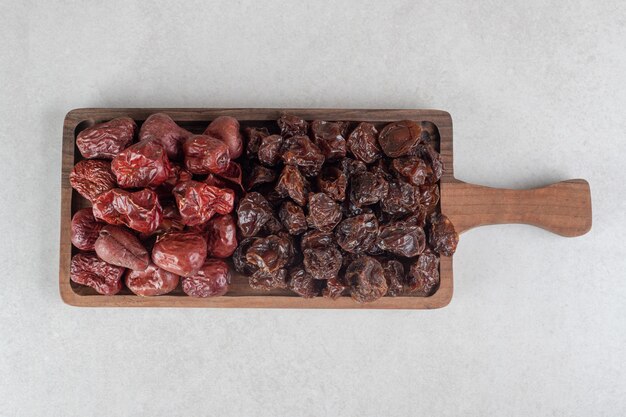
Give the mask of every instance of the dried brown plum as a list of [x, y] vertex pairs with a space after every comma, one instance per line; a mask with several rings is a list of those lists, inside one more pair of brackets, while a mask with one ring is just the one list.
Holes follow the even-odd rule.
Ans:
[[279, 135], [270, 135], [262, 138], [258, 151], [258, 157], [259, 161], [266, 165], [271, 166], [276, 165], [279, 161], [281, 157], [281, 151], [283, 142], [283, 138]]
[[258, 266], [249, 262], [246, 257], [247, 250], [260, 238], [246, 238], [241, 241], [234, 252], [232, 257], [234, 266], [236, 271], [243, 274], [247, 275], [251, 275], [259, 269]]
[[387, 293], [388, 287], [384, 276], [384, 272], [382, 266], [379, 261], [369, 256], [362, 255], [350, 264], [346, 270], [345, 277], [346, 281], [349, 285], [351, 290], [351, 297], [356, 301], [361, 303], [374, 301], [382, 297]]
[[318, 146], [313, 143], [307, 136], [295, 136], [290, 142], [289, 146], [282, 155], [282, 159], [286, 165], [290, 165], [297, 166], [305, 176], [314, 176], [318, 175], [325, 160], [324, 156]]
[[333, 166], [327, 166], [329, 167], [324, 167], [317, 178], [317, 186], [319, 191], [325, 193], [335, 200], [338, 201], [344, 201], [345, 199], [346, 190], [348, 181], [346, 176], [342, 170]]
[[389, 183], [388, 191], [386, 195], [382, 198], [380, 206], [382, 211], [392, 216], [401, 216], [410, 214], [419, 209], [420, 203], [418, 199], [417, 190], [415, 187], [403, 181], [395, 181]]
[[419, 187], [418, 194], [419, 203], [424, 207], [426, 213], [430, 213], [434, 212], [436, 208], [440, 198], [440, 192], [438, 184], [433, 184], [431, 185], [424, 185]]
[[288, 287], [287, 278], [288, 278], [286, 269], [281, 269], [271, 272], [265, 270], [259, 269], [249, 277], [249, 285], [254, 289], [268, 291], [274, 289], [284, 289]]
[[334, 200], [324, 193], [315, 193], [309, 198], [308, 213], [307, 221], [310, 226], [324, 232], [330, 232], [341, 221], [342, 215], [341, 208]]
[[283, 170], [277, 182], [275, 189], [278, 194], [284, 197], [288, 196], [298, 204], [302, 206], [306, 205], [308, 193], [308, 183], [296, 166], [286, 165]]
[[398, 256], [405, 257], [413, 257], [419, 255], [425, 249], [426, 239], [424, 231], [421, 227], [401, 222], [396, 222], [384, 225], [380, 229], [376, 245], [383, 250]]
[[351, 201], [358, 206], [363, 206], [375, 204], [385, 197], [388, 191], [388, 183], [381, 177], [369, 172], [366, 172], [352, 178], [350, 195]]
[[348, 287], [344, 284], [337, 278], [333, 278], [326, 281], [326, 286], [322, 289], [322, 294], [325, 298], [336, 299], [340, 297], [348, 291]]
[[442, 176], [445, 167], [442, 159], [440, 154], [430, 145], [426, 144], [421, 144], [417, 146], [414, 153], [421, 158], [425, 160], [429, 168], [428, 173], [425, 179], [425, 184], [434, 184], [438, 182]]
[[312, 298], [318, 296], [320, 293], [323, 282], [315, 279], [307, 272], [303, 268], [297, 267], [290, 270], [289, 289], [304, 298]]
[[302, 251], [303, 251], [309, 248], [324, 248], [333, 245], [333, 233], [324, 232], [317, 230], [310, 230], [302, 236], [300, 247]]
[[430, 224], [429, 231], [429, 243], [435, 252], [445, 256], [452, 256], [456, 250], [459, 238], [459, 237], [451, 221], [443, 214], [434, 213], [429, 219]]
[[253, 165], [245, 185], [246, 190], [250, 190], [254, 188], [259, 185], [273, 182], [276, 178], [276, 174], [274, 170], [261, 165]]
[[412, 121], [405, 120], [391, 123], [385, 126], [380, 133], [378, 139], [380, 145], [384, 153], [388, 156], [394, 158], [409, 154], [417, 145], [421, 139], [421, 127]]
[[393, 160], [392, 165], [393, 170], [402, 178], [406, 181], [417, 186], [424, 184], [427, 177], [431, 174], [431, 170], [427, 165], [425, 161], [418, 157], [414, 156], [405, 156]]
[[256, 157], [258, 153], [258, 150], [263, 138], [269, 135], [268, 129], [264, 128], [253, 128], [249, 127], [244, 130], [247, 139], [246, 142], [246, 153], [248, 157]]
[[346, 141], [343, 136], [345, 129], [345, 125], [341, 123], [316, 120], [311, 123], [311, 135], [315, 144], [319, 147], [327, 160], [339, 159], [345, 157], [346, 153]]
[[378, 234], [378, 222], [376, 218], [373, 214], [362, 214], [343, 220], [337, 227], [335, 231], [335, 238], [340, 247], [347, 252], [354, 253], [362, 253], [368, 251], [375, 244]]
[[306, 217], [302, 208], [294, 203], [288, 201], [283, 203], [280, 209], [279, 214], [280, 220], [289, 233], [293, 235], [298, 235], [304, 233], [307, 229]]
[[323, 280], [337, 278], [340, 269], [342, 265], [342, 255], [335, 247], [331, 246], [324, 248], [315, 248], [305, 249], [303, 252], [304, 259], [303, 261], [305, 269], [313, 278]]
[[256, 239], [248, 248], [246, 252], [246, 258], [247, 262], [263, 270], [270, 272], [274, 272], [281, 268], [285, 267], [289, 261], [292, 250], [291, 243], [283, 237], [275, 235], [267, 236], [269, 237]]
[[308, 131], [308, 123], [304, 120], [294, 115], [289, 115], [285, 114], [280, 117], [277, 122], [279, 127], [281, 131], [281, 135], [285, 137], [289, 137], [301, 135], [306, 135]]
[[382, 262], [383, 271], [385, 279], [387, 283], [388, 289], [387, 294], [394, 297], [402, 294], [404, 287], [404, 268], [401, 262], [393, 259], [389, 259]]
[[382, 151], [377, 140], [377, 131], [373, 124], [365, 122], [362, 122], [354, 129], [348, 138], [347, 142], [347, 146], [351, 153], [357, 158], [367, 164], [370, 164], [374, 162], [382, 156]]
[[410, 292], [422, 296], [427, 296], [432, 295], [438, 286], [440, 281], [439, 268], [439, 257], [428, 249], [420, 255], [416, 261], [411, 264], [410, 269], [407, 274], [407, 287]]
[[364, 162], [346, 157], [340, 161], [341, 168], [348, 179], [349, 178], [361, 174], [367, 171], [367, 167]]
[[256, 192], [249, 192], [240, 200], [238, 210], [237, 208], [238, 225], [241, 232], [244, 237], [249, 237], [257, 235], [261, 230], [261, 229], [273, 216], [273, 211], [268, 201], [260, 194]]

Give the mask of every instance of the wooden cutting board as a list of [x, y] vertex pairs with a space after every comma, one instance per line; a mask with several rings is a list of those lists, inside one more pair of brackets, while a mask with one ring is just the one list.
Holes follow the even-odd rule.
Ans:
[[441, 181], [441, 211], [451, 219], [459, 234], [480, 225], [511, 223], [522, 223], [534, 225], [564, 236], [572, 237], [584, 234], [591, 229], [591, 204], [589, 184], [583, 179], [569, 180], [530, 190], [495, 189], [462, 182], [454, 178], [452, 121], [449, 113], [437, 110], [293, 109], [219, 109], [95, 108], [71, 110], [65, 118], [63, 136], [61, 229], [59, 285], [61, 297], [65, 303], [76, 306], [97, 307], [239, 307], [274, 308], [430, 309], [444, 307], [450, 302], [453, 292], [453, 258], [442, 256], [440, 266], [441, 283], [438, 290], [430, 297], [405, 296], [395, 297], [384, 297], [372, 303], [358, 304], [348, 297], [332, 300], [324, 298], [304, 299], [286, 290], [261, 292], [250, 289], [246, 278], [235, 272], [230, 290], [225, 296], [206, 299], [187, 297], [180, 288], [167, 295], [155, 297], [137, 297], [126, 289], [114, 296], [101, 296], [91, 289], [71, 282], [69, 276], [71, 257], [75, 252], [70, 240], [71, 216], [80, 208], [89, 206], [88, 202], [71, 189], [69, 175], [74, 165], [82, 158], [75, 146], [75, 135], [86, 127], [121, 116], [129, 116], [140, 124], [151, 114], [164, 111], [182, 126], [193, 132], [201, 133], [211, 120], [222, 115], [234, 116], [245, 126], [274, 125], [280, 114], [286, 112], [307, 119], [363, 121], [381, 124], [399, 120], [430, 121], [437, 126], [440, 136], [440, 150], [446, 169]]

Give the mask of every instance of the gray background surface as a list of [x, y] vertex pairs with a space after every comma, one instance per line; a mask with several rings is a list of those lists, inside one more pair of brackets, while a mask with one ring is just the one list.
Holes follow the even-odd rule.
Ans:
[[[624, 242], [626, 231], [626, 117], [626, 2], [618, 1], [433, 2], [305, 2], [201, 1], [136, 3], [128, 1], [41, 2], [0, 0], [0, 175], [3, 191], [0, 206], [0, 257], [3, 287], [0, 293], [0, 416], [247, 415], [279, 416], [532, 415], [626, 415], [626, 252]], [[457, 178], [498, 187], [530, 187], [570, 178], [586, 178], [592, 186], [594, 229], [584, 237], [568, 240], [528, 226], [487, 226], [464, 234], [455, 257], [455, 295], [449, 307], [435, 311], [360, 311], [77, 309], [62, 304], [57, 287], [62, 117], [73, 107], [167, 106], [441, 108], [453, 114]]]

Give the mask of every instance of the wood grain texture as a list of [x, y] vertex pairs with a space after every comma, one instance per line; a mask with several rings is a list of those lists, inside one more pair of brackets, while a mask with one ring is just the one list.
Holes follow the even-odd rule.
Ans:
[[455, 226], [456, 230], [461, 233], [478, 226], [494, 224], [519, 223], [533, 225], [563, 236], [572, 237], [583, 235], [590, 230], [592, 221], [590, 189], [587, 181], [580, 179], [559, 182], [543, 187], [525, 190], [499, 189], [470, 184], [458, 181], [443, 183], [441, 187], [442, 201], [442, 212], [448, 216]]
[[116, 296], [102, 296], [89, 288], [72, 283], [69, 278], [69, 267], [73, 250], [70, 241], [71, 216], [77, 210], [89, 204], [70, 188], [69, 174], [80, 156], [75, 147], [75, 134], [86, 127], [121, 116], [128, 116], [141, 123], [152, 113], [165, 112], [186, 129], [200, 134], [210, 121], [221, 115], [230, 115], [240, 120], [242, 127], [272, 124], [282, 113], [294, 114], [306, 119], [366, 121], [381, 125], [393, 121], [408, 119], [418, 121], [431, 121], [437, 126], [440, 136], [440, 152], [446, 168], [441, 184], [441, 211], [450, 217], [460, 233], [480, 225], [510, 223], [523, 223], [535, 225], [565, 236], [576, 236], [586, 233], [591, 228], [591, 206], [589, 186], [585, 180], [571, 180], [532, 190], [515, 190], [497, 189], [464, 183], [454, 179], [452, 121], [448, 112], [433, 110], [297, 109], [198, 109], [122, 108], [117, 109], [79, 109], [69, 112], [65, 118], [63, 137], [61, 231], [59, 278], [61, 298], [68, 304], [76, 306], [105, 307], [209, 307], [286, 308], [395, 309], [430, 309], [443, 307], [450, 302], [453, 292], [453, 259], [442, 256], [440, 268], [441, 283], [436, 293], [429, 297], [404, 296], [400, 297], [385, 297], [372, 303], [358, 304], [348, 297], [332, 300], [322, 298], [304, 299], [286, 290], [274, 290], [266, 293], [252, 290], [243, 276], [234, 273], [232, 286], [226, 296], [206, 299], [188, 297], [178, 287], [174, 292], [164, 296], [143, 298], [133, 295], [126, 289]]

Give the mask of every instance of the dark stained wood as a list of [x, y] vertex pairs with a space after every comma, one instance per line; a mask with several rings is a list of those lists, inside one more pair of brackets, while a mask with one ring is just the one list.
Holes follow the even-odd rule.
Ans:
[[[120, 294], [110, 297], [99, 295], [89, 288], [72, 283], [69, 278], [69, 269], [72, 252], [70, 237], [71, 216], [77, 209], [89, 204], [70, 188], [69, 174], [80, 155], [75, 150], [75, 133], [88, 126], [120, 116], [128, 116], [141, 123], [152, 113], [165, 112], [185, 128], [200, 133], [211, 120], [221, 115], [229, 115], [237, 118], [245, 126], [274, 122], [282, 113], [295, 114], [306, 119], [365, 121], [381, 124], [404, 119], [433, 122], [440, 132], [440, 151], [447, 169], [441, 182], [443, 213], [449, 215], [461, 232], [478, 225], [508, 222], [522, 222], [537, 225], [567, 236], [584, 233], [591, 225], [590, 199], [588, 185], [577, 180], [556, 184], [556, 189], [523, 191], [489, 189], [456, 181], [453, 172], [452, 121], [448, 112], [434, 110], [300, 109], [187, 109], [129, 108], [125, 109], [79, 109], [70, 111], [65, 118], [63, 138], [61, 232], [59, 283], [62, 300], [70, 305], [96, 307], [224, 307], [277, 308], [426, 309], [443, 307], [451, 301], [453, 290], [452, 258], [442, 257], [440, 266], [441, 284], [436, 293], [429, 297], [385, 297], [373, 303], [359, 304], [348, 297], [332, 300], [322, 298], [304, 299], [287, 291], [257, 292], [250, 288], [245, 277], [235, 274], [230, 291], [226, 296], [206, 299], [187, 297], [179, 288], [169, 295], [156, 297], [138, 297], [125, 290]], [[532, 206], [523, 202], [531, 198]]]

